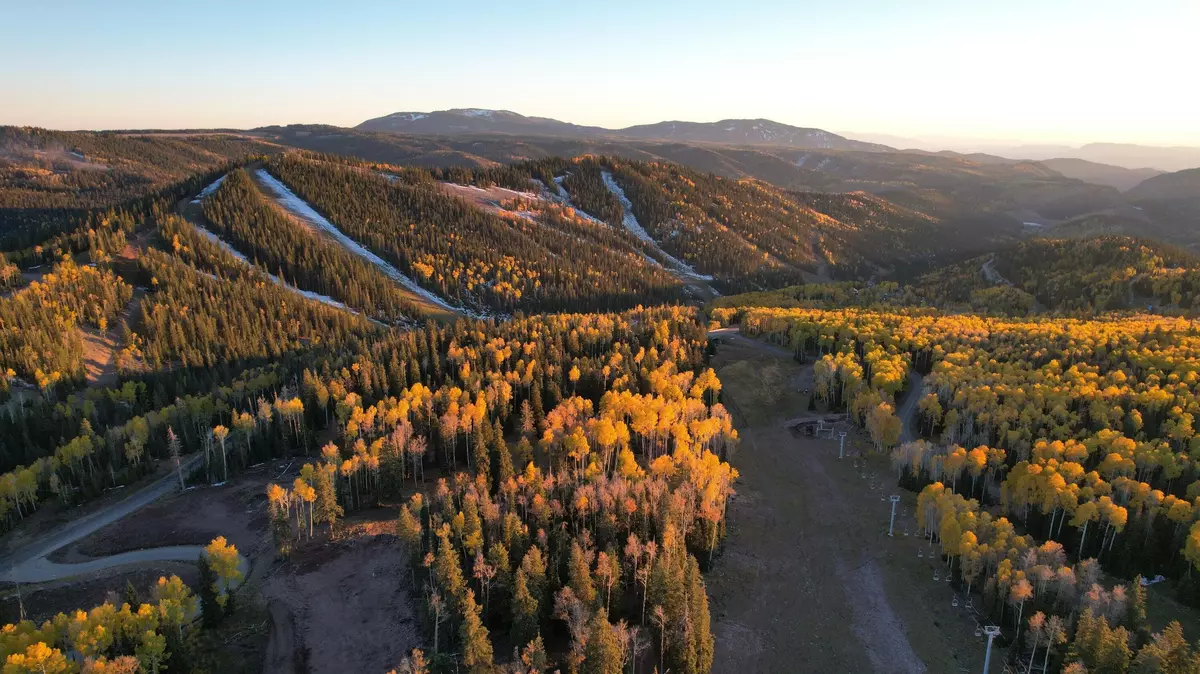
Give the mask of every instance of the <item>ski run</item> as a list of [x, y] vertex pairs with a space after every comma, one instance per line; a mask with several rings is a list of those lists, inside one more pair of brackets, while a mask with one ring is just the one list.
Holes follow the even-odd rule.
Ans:
[[276, 201], [289, 212], [317, 226], [334, 238], [347, 249], [370, 262], [395, 281], [430, 303], [449, 311], [456, 312], [483, 319], [483, 315], [463, 308], [454, 306], [421, 286], [387, 262], [362, 246], [342, 232], [281, 182], [264, 169], [256, 169], [256, 176], [275, 193]]
[[713, 277], [709, 275], [701, 275], [693, 268], [665, 252], [643, 228], [638, 221], [632, 210], [632, 204], [623, 191], [613, 178], [609, 171], [601, 171], [601, 177], [608, 190], [617, 198], [623, 209], [623, 224], [626, 229], [647, 244], [665, 259], [680, 274], [702, 281], [712, 281]]

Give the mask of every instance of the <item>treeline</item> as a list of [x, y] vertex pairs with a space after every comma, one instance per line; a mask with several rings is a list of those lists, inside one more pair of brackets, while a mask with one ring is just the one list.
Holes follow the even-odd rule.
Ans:
[[215, 193], [203, 201], [205, 218], [215, 233], [253, 261], [285, 281], [299, 288], [331, 297], [370, 316], [389, 323], [398, 323], [420, 315], [420, 310], [404, 294], [395, 282], [370, 263], [320, 233], [311, 232], [286, 217], [265, 200], [245, 171], [239, 168], [230, 172]]
[[445, 193], [430, 181], [394, 182], [372, 171], [289, 155], [271, 161], [270, 170], [343, 232], [405, 272], [419, 284], [453, 303], [497, 312], [569, 310], [583, 308], [621, 309], [647, 302], [671, 301], [682, 296], [678, 282], [636, 254], [594, 245], [583, 245], [568, 232], [519, 217], [502, 218]]

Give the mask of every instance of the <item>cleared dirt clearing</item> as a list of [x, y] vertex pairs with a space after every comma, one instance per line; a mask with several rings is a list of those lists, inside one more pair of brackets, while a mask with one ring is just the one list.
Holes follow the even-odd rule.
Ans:
[[[950, 606], [951, 592], [946, 583], [932, 583], [932, 567], [917, 558], [918, 536], [887, 538], [888, 502], [879, 500], [889, 487], [872, 490], [849, 458], [838, 461], [837, 442], [793, 435], [781, 422], [807, 410], [808, 398], [801, 393], [807, 369], [745, 338], [723, 340], [714, 362], [743, 437], [733, 462], [741, 474], [729, 512], [729, 539], [708, 580], [716, 643], [715, 674], [752, 674], [782, 672], [863, 672], [898, 673], [975, 671], [982, 666], [983, 644], [973, 637], [974, 622]], [[884, 459], [871, 460], [865, 473], [876, 472], [885, 485], [890, 469]], [[762, 376], [770, 368], [779, 368], [776, 375]]]

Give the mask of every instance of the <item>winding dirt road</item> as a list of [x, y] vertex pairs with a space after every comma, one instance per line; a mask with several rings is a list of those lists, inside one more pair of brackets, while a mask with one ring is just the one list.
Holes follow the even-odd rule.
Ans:
[[[7, 559], [0, 560], [0, 581], [23, 583], [38, 583], [90, 573], [132, 563], [152, 561], [196, 561], [203, 550], [203, 546], [172, 546], [132, 551], [72, 564], [59, 564], [46, 559], [51, 553], [76, 542], [178, 489], [178, 476], [171, 472], [123, 500], [67, 524], [34, 541]], [[187, 459], [183, 465], [183, 472], [189, 472], [203, 459], [200, 454]]]

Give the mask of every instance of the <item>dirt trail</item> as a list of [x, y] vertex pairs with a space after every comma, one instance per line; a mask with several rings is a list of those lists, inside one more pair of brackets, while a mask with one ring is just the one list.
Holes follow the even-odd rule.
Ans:
[[915, 413], [920, 399], [925, 394], [924, 385], [924, 376], [910, 369], [905, 394], [899, 403], [897, 410], [897, 414], [902, 424], [902, 430], [900, 442], [910, 442], [916, 440], [919, 436], [918, 428], [919, 418]]
[[121, 349], [119, 337], [132, 329], [138, 306], [147, 293], [143, 288], [135, 288], [131, 299], [119, 313], [117, 322], [103, 333], [95, 329], [85, 328], [80, 329], [84, 345], [84, 364], [88, 386], [108, 387], [115, 385], [118, 379], [117, 366], [117, 357]]
[[995, 268], [995, 256], [993, 255], [981, 265], [981, 271], [985, 279], [990, 283], [1000, 285], [1012, 285], [1009, 281], [1002, 276]]

